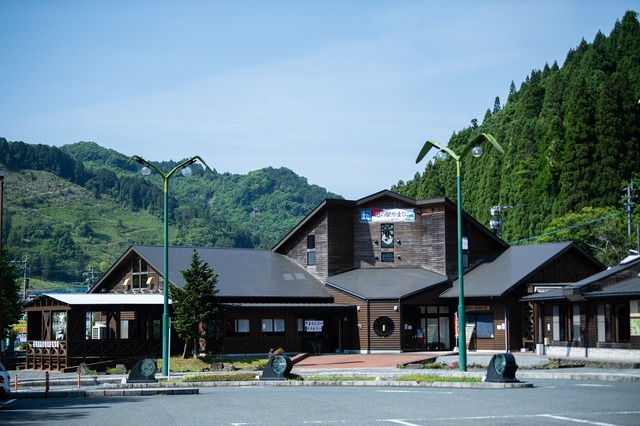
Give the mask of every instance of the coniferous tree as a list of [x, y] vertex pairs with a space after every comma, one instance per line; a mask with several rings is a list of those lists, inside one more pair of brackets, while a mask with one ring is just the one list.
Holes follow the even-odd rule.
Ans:
[[219, 290], [215, 286], [219, 276], [209, 267], [208, 263], [201, 260], [196, 249], [194, 249], [189, 269], [182, 272], [185, 282], [184, 288], [170, 287], [170, 296], [172, 300], [173, 315], [172, 322], [173, 326], [180, 337], [185, 340], [183, 356], [186, 357], [188, 344], [192, 344], [192, 353], [195, 358], [198, 352], [200, 338], [206, 337], [209, 327], [215, 326], [215, 321], [219, 319], [222, 312], [222, 307], [216, 296]]

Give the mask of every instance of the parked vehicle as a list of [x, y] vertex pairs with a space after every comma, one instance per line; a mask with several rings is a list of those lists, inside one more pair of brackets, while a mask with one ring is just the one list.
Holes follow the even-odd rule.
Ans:
[[10, 377], [8, 372], [2, 363], [0, 363], [0, 400], [5, 399], [8, 395], [10, 391]]

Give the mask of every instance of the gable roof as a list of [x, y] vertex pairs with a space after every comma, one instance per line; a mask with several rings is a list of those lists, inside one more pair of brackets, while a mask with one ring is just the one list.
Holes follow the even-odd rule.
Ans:
[[[533, 274], [564, 253], [573, 248], [580, 250], [573, 242], [512, 246], [493, 259], [488, 259], [475, 268], [464, 275], [464, 297], [494, 297], [503, 296], [523, 282]], [[440, 297], [449, 298], [457, 298], [459, 293], [458, 288], [458, 281], [456, 278], [451, 288], [444, 292]]]
[[[355, 201], [338, 199], [326, 199], [317, 206], [294, 227], [288, 233], [284, 235], [280, 241], [273, 246], [272, 251], [276, 252], [282, 248], [289, 239], [321, 212], [330, 207], [335, 206], [343, 206], [350, 207], [354, 209], [382, 198], [391, 198], [403, 203], [416, 207], [425, 207], [443, 204], [446, 208], [451, 210], [456, 209], [456, 204], [447, 198], [443, 197], [424, 199], [418, 200], [387, 190], [383, 190]], [[499, 243], [502, 247], [506, 248], [508, 244], [502, 240], [495, 234], [482, 225], [473, 217], [462, 211], [464, 220], [470, 222], [473, 226], [478, 228], [482, 232], [489, 238]]]
[[347, 200], [337, 199], [326, 199], [319, 204], [308, 214], [293, 228], [288, 232], [272, 247], [272, 251], [276, 252], [288, 241], [290, 237], [294, 235], [318, 214], [326, 209], [331, 206], [355, 206], [356, 202]]
[[598, 285], [603, 281], [624, 273], [629, 269], [636, 267], [640, 264], [640, 257], [632, 257], [622, 261], [621, 263], [577, 282], [566, 286], [562, 288], [534, 294], [523, 297], [522, 301], [574, 300], [579, 299], [586, 299], [604, 297], [627, 296], [636, 296], [640, 295], [640, 278], [634, 277], [622, 280], [606, 286]]
[[326, 278], [326, 285], [362, 299], [373, 300], [398, 300], [416, 293], [447, 282], [447, 277], [421, 268], [360, 268]]
[[[197, 248], [200, 259], [208, 264], [218, 276], [216, 287], [219, 291], [217, 297], [228, 298], [278, 298], [279, 300], [296, 299], [330, 302], [332, 298], [324, 289], [323, 284], [303, 268], [285, 256], [267, 250], [224, 248]], [[193, 253], [194, 247], [169, 247], [169, 282], [180, 288], [184, 287], [185, 282], [181, 271], [189, 269]], [[132, 245], [118, 263], [132, 252], [136, 253], [162, 275], [164, 268], [164, 252], [162, 246]], [[94, 287], [98, 288], [100, 282]]]

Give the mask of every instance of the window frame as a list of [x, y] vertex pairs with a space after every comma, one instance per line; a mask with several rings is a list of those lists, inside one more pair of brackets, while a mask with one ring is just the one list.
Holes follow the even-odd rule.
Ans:
[[263, 337], [281, 336], [285, 336], [286, 332], [286, 322], [284, 318], [262, 318], [261, 321], [261, 332]]
[[[474, 324], [474, 333], [476, 339], [495, 339], [495, 331], [494, 316], [493, 312], [483, 312], [481, 313], [475, 312], [471, 313], [465, 313], [465, 322], [467, 325]], [[491, 331], [489, 334], [489, 325], [490, 324]], [[480, 318], [483, 321], [479, 321]]]

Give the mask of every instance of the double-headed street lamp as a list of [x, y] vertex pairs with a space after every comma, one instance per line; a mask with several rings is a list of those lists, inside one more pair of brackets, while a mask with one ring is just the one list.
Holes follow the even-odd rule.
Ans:
[[438, 160], [445, 160], [449, 154], [456, 162], [457, 180], [457, 226], [458, 248], [458, 282], [459, 294], [458, 317], [458, 327], [459, 367], [460, 371], [467, 371], [465, 316], [463, 272], [462, 219], [461, 180], [461, 160], [470, 152], [473, 157], [480, 157], [483, 151], [479, 144], [485, 141], [489, 141], [500, 153], [504, 154], [503, 149], [491, 134], [481, 133], [470, 141], [464, 148], [459, 156], [451, 149], [435, 141], [426, 141], [416, 160], [418, 164], [433, 147], [440, 149], [435, 158]]
[[192, 172], [190, 166], [199, 160], [205, 169], [210, 169], [204, 161], [199, 156], [195, 156], [179, 164], [166, 174], [155, 165], [137, 155], [133, 155], [127, 162], [135, 161], [143, 166], [140, 171], [142, 175], [147, 176], [154, 170], [163, 178], [164, 183], [163, 187], [164, 195], [164, 244], [163, 242], [164, 256], [163, 287], [164, 305], [162, 323], [162, 328], [163, 332], [162, 337], [162, 376], [168, 376], [169, 372], [169, 310], [168, 306], [169, 296], [169, 274], [168, 251], [168, 192], [169, 180], [177, 171], [181, 171], [184, 176], [189, 176]]

